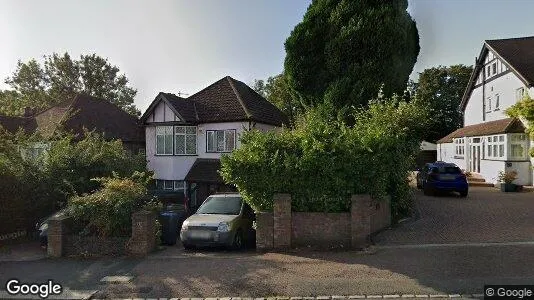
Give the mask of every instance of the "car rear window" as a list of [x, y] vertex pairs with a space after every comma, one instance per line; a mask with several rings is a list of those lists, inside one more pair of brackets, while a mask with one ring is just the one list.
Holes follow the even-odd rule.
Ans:
[[433, 170], [434, 172], [438, 171], [438, 173], [443, 174], [461, 174], [461, 170], [458, 167], [454, 166], [441, 166], [439, 167], [434, 167]]

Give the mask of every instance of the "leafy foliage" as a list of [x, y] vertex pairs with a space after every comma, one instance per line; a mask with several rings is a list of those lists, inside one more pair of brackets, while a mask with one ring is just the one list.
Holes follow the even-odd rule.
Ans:
[[[530, 140], [534, 140], [534, 100], [527, 93], [523, 99], [507, 109], [506, 112], [509, 116], [521, 119], [525, 121], [526, 125], [526, 132], [529, 136]], [[529, 155], [534, 158], [534, 148], [529, 149]]]
[[72, 59], [68, 53], [60, 54], [55, 53], [45, 56], [43, 66], [34, 59], [25, 62], [19, 61], [15, 72], [4, 81], [11, 86], [12, 90], [0, 91], [0, 113], [8, 115], [22, 115], [26, 106], [38, 110], [44, 109], [71, 98], [77, 93], [83, 92], [96, 97], [107, 99], [132, 115], [141, 115], [134, 105], [133, 101], [137, 91], [128, 85], [129, 81], [124, 74], [120, 74], [119, 68], [110, 64], [108, 60], [95, 54], [87, 55], [81, 55], [79, 60]]
[[129, 236], [132, 228], [131, 217], [132, 213], [143, 209], [154, 210], [161, 209], [160, 203], [154, 199], [147, 196], [147, 186], [152, 177], [147, 173], [134, 172], [130, 177], [121, 178], [115, 172], [112, 177], [99, 178], [92, 180], [99, 182], [103, 187], [91, 194], [80, 196], [75, 196], [69, 200], [68, 209], [69, 214], [73, 217], [77, 226], [81, 228], [80, 234], [84, 235], [94, 235], [102, 237], [121, 236]]
[[291, 124], [294, 124], [298, 115], [304, 111], [304, 107], [296, 95], [290, 89], [287, 78], [284, 74], [268, 77], [267, 81], [259, 80], [254, 80], [253, 89], [281, 110], [289, 119]]
[[72, 135], [66, 135], [60, 139], [52, 142], [46, 158], [43, 162], [44, 172], [53, 196], [52, 197], [58, 200], [58, 206], [64, 206], [64, 200], [71, 196], [92, 192], [101, 186], [99, 181], [90, 181], [94, 178], [109, 176], [114, 172], [121, 176], [126, 176], [136, 171], [144, 171], [146, 168], [146, 161], [144, 155], [140, 154], [133, 155], [129, 153], [124, 149], [121, 141], [117, 140], [107, 141], [101, 134], [86, 131], [83, 139], [78, 140]]
[[460, 108], [460, 103], [465, 89], [468, 84], [472, 70], [472, 66], [457, 65], [446, 67], [442, 66], [426, 69], [420, 74], [418, 82], [413, 84], [411, 89], [415, 95], [414, 100], [417, 104], [425, 107], [431, 115], [429, 122], [428, 130], [424, 136], [427, 141], [434, 142], [459, 128], [463, 127], [463, 114]]
[[302, 22], [296, 26], [285, 43], [286, 54], [285, 63], [285, 71], [290, 89], [297, 95], [300, 102], [305, 106], [314, 106], [319, 103], [330, 102], [339, 108], [350, 106], [366, 106], [371, 99], [375, 98], [380, 90], [385, 97], [403, 93], [419, 52], [419, 37], [415, 22], [406, 11], [408, 4], [407, 0], [384, 1], [322, 0], [314, 0], [308, 9]]
[[[408, 172], [413, 166], [413, 160], [418, 151], [420, 137], [424, 129], [425, 112], [412, 104], [403, 102], [396, 97], [382, 101], [372, 101], [368, 110], [346, 109], [338, 113], [333, 105], [325, 104], [309, 110], [299, 117], [293, 130], [284, 130], [280, 132], [267, 132], [251, 131], [244, 134], [241, 139], [241, 147], [228, 156], [223, 156], [221, 173], [225, 181], [236, 185], [246, 200], [257, 211], [272, 209], [272, 195], [277, 192], [290, 193], [293, 198], [292, 204], [294, 211], [337, 212], [349, 210], [351, 194], [369, 193], [376, 197], [391, 193], [395, 219], [407, 211], [410, 207], [409, 189], [407, 180]], [[344, 121], [344, 114], [351, 114], [355, 122], [354, 126], [348, 126]]]

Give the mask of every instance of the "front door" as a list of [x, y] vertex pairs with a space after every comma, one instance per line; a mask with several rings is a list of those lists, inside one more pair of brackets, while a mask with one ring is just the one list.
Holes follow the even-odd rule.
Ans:
[[480, 173], [480, 165], [481, 145], [479, 144], [475, 144], [471, 146], [471, 154], [470, 152], [471, 161], [470, 168], [472, 172]]

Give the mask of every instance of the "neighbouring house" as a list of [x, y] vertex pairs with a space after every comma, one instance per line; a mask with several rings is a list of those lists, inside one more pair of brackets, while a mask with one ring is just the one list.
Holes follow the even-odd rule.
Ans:
[[[122, 140], [124, 147], [132, 153], [137, 153], [145, 149], [144, 131], [139, 122], [138, 118], [129, 114], [114, 104], [106, 100], [90, 96], [86, 94], [78, 94], [74, 97], [64, 102], [37, 113], [32, 113], [28, 108], [25, 112], [24, 116], [18, 117], [4, 116], [0, 116], [0, 124], [6, 131], [15, 132], [20, 129], [30, 134], [37, 132], [47, 139], [60, 130], [73, 133], [78, 136], [82, 135], [85, 128], [103, 134], [106, 139], [118, 139]], [[48, 145], [45, 143], [34, 144], [31, 155], [38, 155], [47, 149]]]
[[505, 110], [519, 101], [526, 95], [534, 96], [534, 37], [525, 37], [485, 41], [466, 89], [461, 102], [461, 108], [464, 113], [464, 127], [449, 134], [438, 141], [438, 160], [455, 163], [462, 168], [472, 172], [479, 173], [486, 181], [495, 183], [500, 171], [508, 172], [514, 170], [518, 172], [518, 178], [514, 183], [522, 185], [532, 185], [534, 175], [532, 167], [533, 160], [528, 156], [528, 149], [533, 145], [525, 131], [525, 125], [521, 120], [510, 118], [505, 114]]
[[279, 129], [289, 121], [280, 110], [242, 82], [227, 76], [187, 98], [182, 98], [170, 93], [159, 93], [141, 118], [146, 130], [146, 152], [149, 169], [155, 172], [157, 190], [172, 193], [176, 196], [175, 201], [187, 201], [188, 206], [194, 211], [208, 195], [216, 192], [235, 191], [234, 187], [226, 185], [219, 174], [221, 155], [229, 153], [240, 146], [239, 136], [245, 131], [255, 129], [266, 131]]

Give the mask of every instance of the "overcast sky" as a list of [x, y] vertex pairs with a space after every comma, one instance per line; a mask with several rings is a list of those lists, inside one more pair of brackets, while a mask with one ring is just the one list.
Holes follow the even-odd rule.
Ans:
[[[107, 58], [124, 72], [138, 91], [135, 103], [143, 112], [159, 91], [191, 94], [227, 75], [250, 84], [255, 78], [263, 78], [281, 73], [285, 54], [283, 44], [293, 27], [301, 20], [311, 0], [184, 0], [166, 1], [122, 0], [118, 1], [100, 0], [83, 1], [63, 0], [31, 1], [21, 0], [3, 0], [0, 9], [0, 78], [5, 78], [13, 72], [19, 59], [25, 61], [31, 58], [40, 58], [45, 54], [69, 52], [73, 56], [94, 53]], [[420, 36], [421, 51], [412, 77], [426, 68], [439, 65], [472, 64], [482, 45], [482, 40], [534, 35], [534, 0], [410, 0], [409, 11], [417, 22]], [[0, 88], [6, 88], [2, 81]]]

